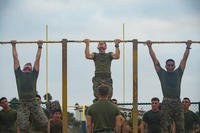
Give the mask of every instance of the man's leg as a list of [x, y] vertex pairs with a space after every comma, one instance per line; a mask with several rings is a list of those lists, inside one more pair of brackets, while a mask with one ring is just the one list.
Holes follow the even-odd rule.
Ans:
[[106, 79], [106, 84], [110, 86], [109, 89], [109, 99], [111, 99], [113, 95], [113, 85], [112, 87], [113, 82], [111, 78], [107, 78], [109, 79]]
[[29, 117], [30, 115], [29, 104], [27, 104], [21, 103], [19, 106], [18, 110], [17, 111], [17, 121], [20, 129], [20, 133], [30, 133], [30, 124]]
[[109, 98], [110, 100], [113, 94], [113, 87], [112, 86], [113, 82], [111, 78], [106, 78], [108, 77], [103, 78], [102, 76], [102, 78], [98, 77], [93, 77], [92, 81], [93, 83], [93, 92], [95, 97], [97, 98], [97, 87], [103, 84], [111, 86], [109, 88]]
[[177, 106], [174, 106], [174, 115], [175, 119], [174, 117], [176, 128], [176, 133], [184, 133], [185, 132], [184, 127], [184, 113], [183, 108], [181, 102], [180, 102], [175, 105]]
[[35, 120], [37, 121], [38, 125], [42, 126], [41, 127], [42, 130], [43, 128], [43, 132], [46, 133], [47, 131], [48, 117], [47, 119], [46, 115], [43, 110], [41, 106], [37, 104], [37, 101], [33, 101], [32, 103], [33, 103], [31, 107], [31, 112]]
[[169, 116], [170, 110], [170, 102], [166, 101], [168, 100], [163, 100], [161, 108], [161, 122], [160, 120], [161, 128], [161, 133], [169, 133], [170, 131], [170, 114]]
[[93, 93], [96, 99], [98, 99], [97, 94], [97, 87], [101, 85], [101, 80], [98, 78], [94, 77], [92, 78], [93, 88]]

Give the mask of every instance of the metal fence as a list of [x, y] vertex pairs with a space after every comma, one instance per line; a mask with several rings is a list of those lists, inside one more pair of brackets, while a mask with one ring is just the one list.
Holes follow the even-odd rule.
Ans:
[[[119, 103], [118, 105], [121, 111], [124, 115], [127, 120], [131, 118], [132, 110], [132, 103]], [[138, 114], [141, 119], [143, 115], [146, 111], [151, 110], [151, 103], [138, 103]], [[190, 109], [192, 111], [196, 113], [200, 116], [200, 102], [191, 102]]]

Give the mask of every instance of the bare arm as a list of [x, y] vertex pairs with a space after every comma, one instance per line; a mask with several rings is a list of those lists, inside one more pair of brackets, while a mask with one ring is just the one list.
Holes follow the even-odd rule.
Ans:
[[119, 114], [117, 117], [116, 115], [115, 122], [115, 133], [121, 133], [121, 126], [122, 122], [121, 124], [121, 118]]
[[144, 133], [145, 129], [145, 122], [143, 120], [140, 126], [141, 130], [141, 133]]
[[88, 59], [92, 60], [94, 58], [94, 54], [92, 52], [91, 54], [89, 48], [90, 40], [89, 39], [85, 39], [84, 41], [86, 45], [85, 50], [85, 57]]
[[120, 57], [119, 43], [122, 41], [120, 39], [116, 39], [114, 40], [115, 46], [116, 50], [115, 48], [115, 53], [112, 54], [113, 59], [119, 59]]
[[16, 132], [19, 133], [20, 133], [20, 129], [17, 122], [16, 123]]
[[16, 40], [12, 40], [11, 43], [12, 47], [12, 51], [14, 64], [14, 70], [16, 70], [20, 65], [18, 57], [18, 54], [16, 48]]
[[190, 41], [189, 39], [186, 44], [186, 49], [184, 53], [183, 57], [180, 63], [180, 67], [183, 71], [185, 69], [186, 63], [187, 60], [190, 52], [191, 47], [190, 49], [190, 47], [192, 43], [191, 39]]
[[87, 133], [92, 133], [92, 117], [88, 115], [86, 117], [86, 121]]
[[47, 129], [47, 133], [50, 133], [50, 121], [49, 119]]
[[160, 69], [160, 67], [158, 67], [159, 62], [153, 50], [152, 45], [152, 43], [149, 39], [146, 43], [148, 47], [150, 56], [151, 56], [152, 60], [154, 64], [155, 70], [158, 72]]
[[40, 40], [36, 43], [38, 44], [38, 48], [35, 61], [34, 63], [34, 67], [36, 71], [39, 71], [40, 59], [41, 55], [42, 47], [43, 44], [41, 40]]

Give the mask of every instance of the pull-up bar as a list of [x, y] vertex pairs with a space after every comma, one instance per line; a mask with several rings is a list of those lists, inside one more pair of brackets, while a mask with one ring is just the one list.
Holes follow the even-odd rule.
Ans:
[[[168, 43], [173, 44], [180, 44], [188, 42], [186, 41], [151, 41], [152, 43], [157, 44], [170, 44]], [[16, 41], [16, 43], [23, 44], [36, 43], [39, 41]], [[84, 43], [84, 41], [82, 40], [66, 40], [66, 42], [73, 43]], [[109, 42], [114, 42], [114, 40], [90, 40], [90, 42], [106, 42], [111, 43]], [[41, 41], [44, 43], [61, 43], [64, 41]], [[132, 40], [123, 40], [120, 42], [126, 43], [130, 42], [134, 42], [136, 39]], [[12, 42], [10, 41], [0, 41], [0, 44], [9, 44]], [[144, 44], [147, 42], [145, 41], [137, 41], [138, 44]], [[193, 44], [200, 44], [200, 41], [192, 41]]]
[[[62, 45], [62, 94], [63, 112], [63, 133], [67, 133], [68, 121], [67, 118], [67, 103], [68, 105], [67, 96], [68, 92], [67, 91], [67, 68], [67, 43], [84, 43], [84, 41], [82, 40], [70, 40], [64, 39], [60, 41], [42, 41], [42, 42], [47, 44], [54, 43], [61, 43]], [[123, 40], [120, 42], [129, 43], [133, 43], [133, 85], [133, 107], [132, 111], [133, 127], [133, 133], [137, 133], [138, 131], [138, 125], [137, 127], [138, 119], [138, 45], [136, 44], [146, 44], [146, 41], [139, 41], [136, 39], [132, 39], [134, 40]], [[188, 41], [151, 41], [152, 43], [157, 44], [184, 44]], [[39, 41], [16, 41], [16, 43], [23, 44], [37, 43]], [[114, 40], [92, 40], [89, 42], [97, 42], [97, 43], [102, 41], [110, 43], [110, 42], [114, 42]], [[0, 41], [0, 44], [9, 44], [12, 42], [10, 41]], [[193, 44], [200, 44], [200, 41], [192, 41]]]

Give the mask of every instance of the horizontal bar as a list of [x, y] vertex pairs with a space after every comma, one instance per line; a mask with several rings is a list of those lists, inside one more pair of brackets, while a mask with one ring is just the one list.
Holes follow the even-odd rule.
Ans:
[[[23, 44], [36, 43], [39, 41], [16, 41], [16, 43]], [[41, 41], [44, 43], [62, 43], [62, 41]], [[0, 41], [0, 44], [11, 44], [11, 41], [4, 41], [6, 42]]]
[[[151, 41], [152, 43], [157, 44], [171, 44], [169, 43], [174, 44], [178, 44], [183, 43], [184, 44], [188, 42], [186, 41]], [[192, 41], [192, 43], [200, 43], [200, 41]], [[139, 42], [137, 43], [141, 43], [145, 44], [147, 42], [145, 41], [141, 41], [143, 42]]]
[[[72, 43], [84, 43], [84, 41], [82, 40], [67, 40], [67, 42]], [[90, 40], [90, 42], [102, 42], [100, 41], [109, 42], [114, 42], [114, 40]], [[22, 43], [20, 44], [25, 43], [36, 43], [39, 41], [16, 41], [16, 43]], [[62, 43], [62, 41], [41, 41], [44, 43]], [[0, 41], [0, 44], [9, 44], [12, 42], [10, 41]], [[129, 42], [134, 42], [131, 40], [123, 40], [120, 42], [126, 42], [124, 43]]]
[[[117, 105], [125, 106], [129, 105], [132, 106], [132, 103], [118, 103]], [[138, 103], [138, 105], [151, 105], [151, 103]], [[200, 102], [191, 102], [191, 104], [200, 104]]]
[[[152, 43], [157, 44], [179, 44], [183, 43], [183, 44], [187, 42], [188, 41], [152, 41]], [[39, 41], [16, 41], [16, 43], [23, 44], [37, 43]], [[84, 43], [84, 41], [82, 40], [67, 40], [67, 42], [72, 43]], [[102, 41], [110, 43], [108, 42], [114, 42], [114, 40], [92, 40], [89, 42], [97, 42], [97, 43]], [[41, 41], [44, 43], [62, 43], [62, 41]], [[12, 42], [10, 41], [0, 41], [0, 44], [9, 44]], [[122, 40], [121, 42], [128, 43], [128, 42], [132, 42], [135, 40]], [[146, 41], [138, 41], [138, 44], [146, 44]], [[200, 44], [200, 41], [192, 41], [192, 43], [199, 44]]]

